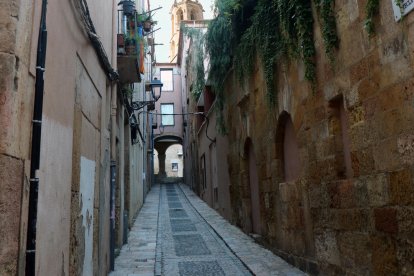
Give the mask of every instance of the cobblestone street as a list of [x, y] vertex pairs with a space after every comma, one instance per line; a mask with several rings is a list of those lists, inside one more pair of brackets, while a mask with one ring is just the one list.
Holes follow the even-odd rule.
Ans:
[[168, 184], [154, 187], [147, 196], [146, 201], [134, 224], [128, 236], [128, 244], [124, 245], [115, 261], [115, 271], [109, 275], [113, 276], [130, 275], [136, 276], [141, 275], [304, 275], [301, 271], [291, 266], [281, 259], [255, 243], [251, 238], [230, 224], [202, 201], [185, 185], [176, 185]]

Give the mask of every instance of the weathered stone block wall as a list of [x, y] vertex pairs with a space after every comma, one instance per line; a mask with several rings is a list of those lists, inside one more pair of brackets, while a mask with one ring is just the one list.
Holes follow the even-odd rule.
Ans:
[[[414, 269], [413, 241], [414, 225], [414, 153], [413, 149], [414, 111], [414, 13], [409, 13], [402, 22], [395, 22], [390, 1], [380, 1], [380, 11], [376, 19], [376, 35], [369, 37], [364, 29], [366, 1], [335, 1], [337, 28], [340, 41], [334, 63], [330, 63], [324, 52], [319, 23], [315, 22], [315, 36], [317, 72], [317, 84], [315, 90], [304, 79], [304, 68], [301, 62], [280, 63], [277, 71], [278, 105], [269, 109], [265, 96], [263, 75], [259, 61], [253, 77], [242, 85], [231, 73], [227, 80], [225, 113], [230, 142], [229, 167], [231, 183], [230, 191], [234, 222], [244, 229], [249, 229], [251, 207], [245, 156], [241, 155], [246, 139], [251, 139], [256, 152], [261, 201], [262, 241], [267, 247], [302, 269], [314, 274], [339, 275], [347, 274], [410, 275]], [[300, 176], [294, 181], [285, 182], [283, 172], [283, 120], [287, 113], [291, 117], [298, 142], [301, 167]], [[340, 103], [344, 105], [345, 120], [341, 121], [339, 107]]]
[[0, 7], [0, 131], [0, 188], [1, 192], [0, 199], [0, 218], [1, 222], [0, 239], [0, 275], [17, 275], [20, 266], [24, 266], [24, 254], [26, 230], [27, 212], [26, 208], [28, 193], [28, 164], [30, 145], [31, 118], [33, 101], [34, 79], [29, 73], [29, 64], [30, 42], [32, 27], [32, 13], [33, 3], [25, 0], [0, 0]]

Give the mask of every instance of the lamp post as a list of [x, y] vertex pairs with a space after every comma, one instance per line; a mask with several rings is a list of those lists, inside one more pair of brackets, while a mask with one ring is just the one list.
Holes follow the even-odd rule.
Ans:
[[151, 95], [152, 99], [148, 101], [136, 101], [131, 103], [133, 110], [139, 110], [146, 106], [148, 106], [148, 110], [154, 110], [155, 108], [155, 102], [158, 101], [161, 96], [163, 83], [159, 80], [155, 78], [150, 82], [149, 87], [150, 85]]

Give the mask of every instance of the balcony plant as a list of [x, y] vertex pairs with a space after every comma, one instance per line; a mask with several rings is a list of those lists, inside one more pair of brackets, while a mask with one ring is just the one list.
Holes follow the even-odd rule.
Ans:
[[128, 36], [125, 36], [125, 49], [126, 55], [136, 55], [137, 53], [137, 41], [135, 37], [126, 35]]
[[134, 15], [135, 11], [135, 3], [133, 1], [129, 0], [123, 0], [125, 1], [121, 1], [118, 5], [122, 5], [122, 8], [124, 15]]
[[142, 21], [143, 30], [146, 32], [150, 32], [153, 24], [154, 24], [154, 22], [150, 16], [149, 16]]

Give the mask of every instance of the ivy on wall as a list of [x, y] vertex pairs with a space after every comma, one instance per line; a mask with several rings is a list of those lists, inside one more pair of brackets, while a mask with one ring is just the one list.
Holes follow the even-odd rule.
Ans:
[[373, 21], [375, 16], [378, 14], [379, 10], [379, 0], [368, 0], [366, 4], [365, 11], [366, 13], [365, 28], [370, 37], [371, 36], [375, 34], [375, 30], [374, 23]]
[[332, 63], [334, 59], [334, 49], [338, 47], [339, 40], [336, 31], [336, 21], [334, 11], [334, 0], [320, 0], [316, 5], [321, 21], [321, 25], [322, 37], [324, 41], [325, 48], [325, 52]]
[[[229, 70], [234, 66], [236, 74], [240, 82], [249, 77], [253, 71], [257, 57], [262, 67], [266, 84], [266, 99], [270, 107], [276, 105], [277, 95], [275, 80], [277, 64], [281, 63], [283, 58], [294, 59], [301, 59], [305, 67], [305, 78], [314, 86], [316, 82], [315, 57], [315, 47], [313, 31], [314, 19], [312, 8], [312, 2], [307, 0], [216, 0], [216, 11], [217, 17], [211, 21], [205, 39], [206, 51], [210, 58], [210, 65], [209, 80], [218, 102], [219, 113], [222, 112], [225, 95], [223, 89], [225, 78]], [[338, 45], [334, 7], [334, 0], [314, 0], [321, 27], [325, 48], [325, 52], [331, 61], [334, 59], [334, 50]]]
[[191, 49], [191, 54], [187, 60], [186, 63], [187, 70], [190, 70], [195, 73], [194, 79], [191, 85], [192, 88], [190, 92], [194, 99], [197, 100], [203, 91], [205, 86], [205, 76], [204, 59], [205, 55], [204, 50], [204, 32], [200, 29], [192, 28], [183, 26], [181, 29], [184, 35], [191, 39], [192, 46]]

